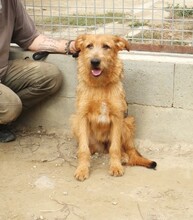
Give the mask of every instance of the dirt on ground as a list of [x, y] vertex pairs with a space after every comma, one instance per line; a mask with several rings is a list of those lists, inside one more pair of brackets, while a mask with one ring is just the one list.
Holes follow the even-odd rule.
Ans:
[[11, 143], [0, 144], [0, 173], [1, 177], [0, 186], [0, 220], [77, 220], [81, 219], [88, 220], [166, 220], [189, 220], [193, 219], [193, 174], [193, 153], [191, 145], [179, 144], [174, 145], [158, 144], [154, 144], [147, 141], [142, 141], [136, 140], [137, 147], [144, 156], [154, 160], [158, 163], [157, 169], [153, 170], [141, 167], [125, 167], [125, 174], [121, 177], [113, 177], [108, 174], [108, 155], [94, 154], [92, 158], [90, 178], [83, 182], [77, 181], [73, 176], [77, 164], [76, 151], [76, 143], [67, 131], [62, 134], [52, 133], [48, 134], [40, 129], [36, 132], [17, 132], [17, 140]]

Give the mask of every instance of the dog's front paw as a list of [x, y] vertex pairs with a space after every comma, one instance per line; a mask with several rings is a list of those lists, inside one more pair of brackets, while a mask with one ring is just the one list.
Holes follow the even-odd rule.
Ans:
[[118, 165], [111, 165], [109, 171], [110, 175], [118, 177], [118, 176], [122, 176], [124, 173], [124, 169], [122, 165], [120, 164], [116, 164]]
[[78, 166], [76, 170], [74, 175], [77, 180], [82, 181], [83, 181], [89, 177], [89, 168], [85, 166]]

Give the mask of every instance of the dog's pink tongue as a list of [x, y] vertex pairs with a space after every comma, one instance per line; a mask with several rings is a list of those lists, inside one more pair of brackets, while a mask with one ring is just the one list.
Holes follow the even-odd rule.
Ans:
[[93, 68], [92, 73], [94, 76], [99, 76], [101, 74], [101, 70], [99, 69], [94, 69]]

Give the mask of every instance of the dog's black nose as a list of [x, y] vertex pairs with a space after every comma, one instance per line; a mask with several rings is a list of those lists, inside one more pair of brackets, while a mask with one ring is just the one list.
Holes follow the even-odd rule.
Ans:
[[101, 60], [97, 58], [95, 58], [91, 60], [91, 65], [94, 67], [98, 67], [100, 64]]

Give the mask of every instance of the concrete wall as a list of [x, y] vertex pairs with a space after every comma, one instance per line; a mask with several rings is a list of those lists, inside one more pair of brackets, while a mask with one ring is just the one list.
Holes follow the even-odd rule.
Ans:
[[[135, 116], [137, 125], [136, 136], [137, 138], [146, 140], [147, 139], [153, 142], [178, 143], [180, 142], [193, 143], [193, 56], [189, 55], [167, 54], [155, 54], [135, 52], [131, 51], [130, 53], [122, 52], [120, 56], [124, 63], [125, 71], [124, 85], [126, 92], [129, 110], [129, 114]], [[18, 124], [21, 125], [34, 128], [38, 126], [44, 126], [47, 130], [54, 129], [61, 131], [64, 129], [69, 129], [69, 116], [74, 112], [76, 81], [76, 60], [70, 56], [58, 55], [49, 55], [45, 62], [52, 62], [59, 66], [64, 75], [64, 83], [63, 87], [59, 93], [55, 95], [50, 99], [28, 112], [22, 115], [18, 120]], [[12, 48], [10, 55], [10, 59], [31, 57], [33, 53], [20, 51], [18, 48]]]

